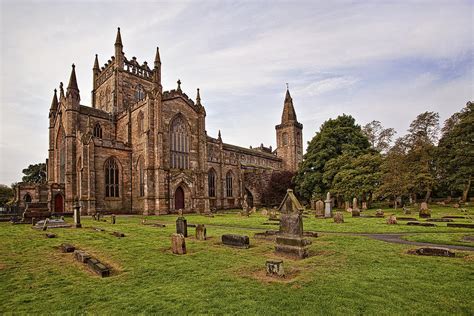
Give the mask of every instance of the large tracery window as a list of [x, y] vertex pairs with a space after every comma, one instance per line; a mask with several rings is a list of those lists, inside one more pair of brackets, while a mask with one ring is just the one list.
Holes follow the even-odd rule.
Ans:
[[171, 124], [171, 131], [170, 135], [171, 139], [171, 156], [170, 158], [171, 168], [178, 169], [189, 169], [189, 137], [187, 132], [186, 123], [183, 117], [180, 115], [173, 120]]
[[216, 197], [216, 188], [215, 190], [216, 184], [216, 174], [213, 168], [208, 173], [208, 193], [209, 197]]
[[100, 138], [102, 138], [102, 129], [99, 123], [96, 123], [94, 127], [93, 134], [93, 136]]
[[108, 197], [119, 197], [119, 179], [120, 181], [119, 172], [119, 167], [117, 161], [113, 158], [109, 158], [105, 163], [105, 196]]
[[230, 170], [226, 175], [226, 196], [228, 197], [232, 197], [233, 195], [233, 178], [232, 173]]

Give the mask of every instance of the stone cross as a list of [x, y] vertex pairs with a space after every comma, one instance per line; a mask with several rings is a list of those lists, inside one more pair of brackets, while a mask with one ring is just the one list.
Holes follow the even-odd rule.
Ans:
[[332, 217], [332, 202], [330, 192], [328, 192], [327, 195], [327, 197], [325, 201], [325, 217], [328, 218]]

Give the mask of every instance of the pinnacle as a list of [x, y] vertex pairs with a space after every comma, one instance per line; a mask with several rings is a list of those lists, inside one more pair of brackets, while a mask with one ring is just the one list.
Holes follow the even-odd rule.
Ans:
[[116, 38], [116, 39], [115, 45], [118, 46], [116, 45], [122, 46], [122, 42], [120, 30], [120, 27], [118, 27]]

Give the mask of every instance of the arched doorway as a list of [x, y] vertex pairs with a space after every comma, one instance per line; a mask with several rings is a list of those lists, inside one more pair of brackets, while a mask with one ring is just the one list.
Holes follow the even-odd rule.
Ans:
[[63, 213], [64, 211], [64, 207], [63, 196], [60, 194], [56, 194], [54, 198], [54, 212], [57, 213]]
[[174, 197], [175, 203], [175, 210], [184, 209], [185, 207], [185, 196], [183, 188], [181, 186], [176, 189]]
[[253, 207], [253, 196], [251, 192], [246, 187], [245, 190], [247, 197], [247, 204], [250, 206], [248, 207]]
[[24, 197], [25, 204], [26, 203], [31, 203], [32, 199], [31, 195], [28, 193], [26, 193]]

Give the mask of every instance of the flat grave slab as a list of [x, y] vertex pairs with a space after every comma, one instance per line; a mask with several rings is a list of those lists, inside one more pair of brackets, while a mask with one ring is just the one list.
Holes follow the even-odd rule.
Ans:
[[229, 234], [225, 234], [220, 238], [222, 238], [222, 242], [224, 245], [231, 246], [233, 247], [246, 249], [249, 248], [249, 237], [244, 235]]
[[424, 222], [407, 222], [407, 225], [414, 226], [420, 226], [431, 227], [435, 227], [436, 225], [434, 223]]
[[466, 228], [474, 228], [474, 224], [466, 223], [449, 223], [448, 222], [447, 227]]

